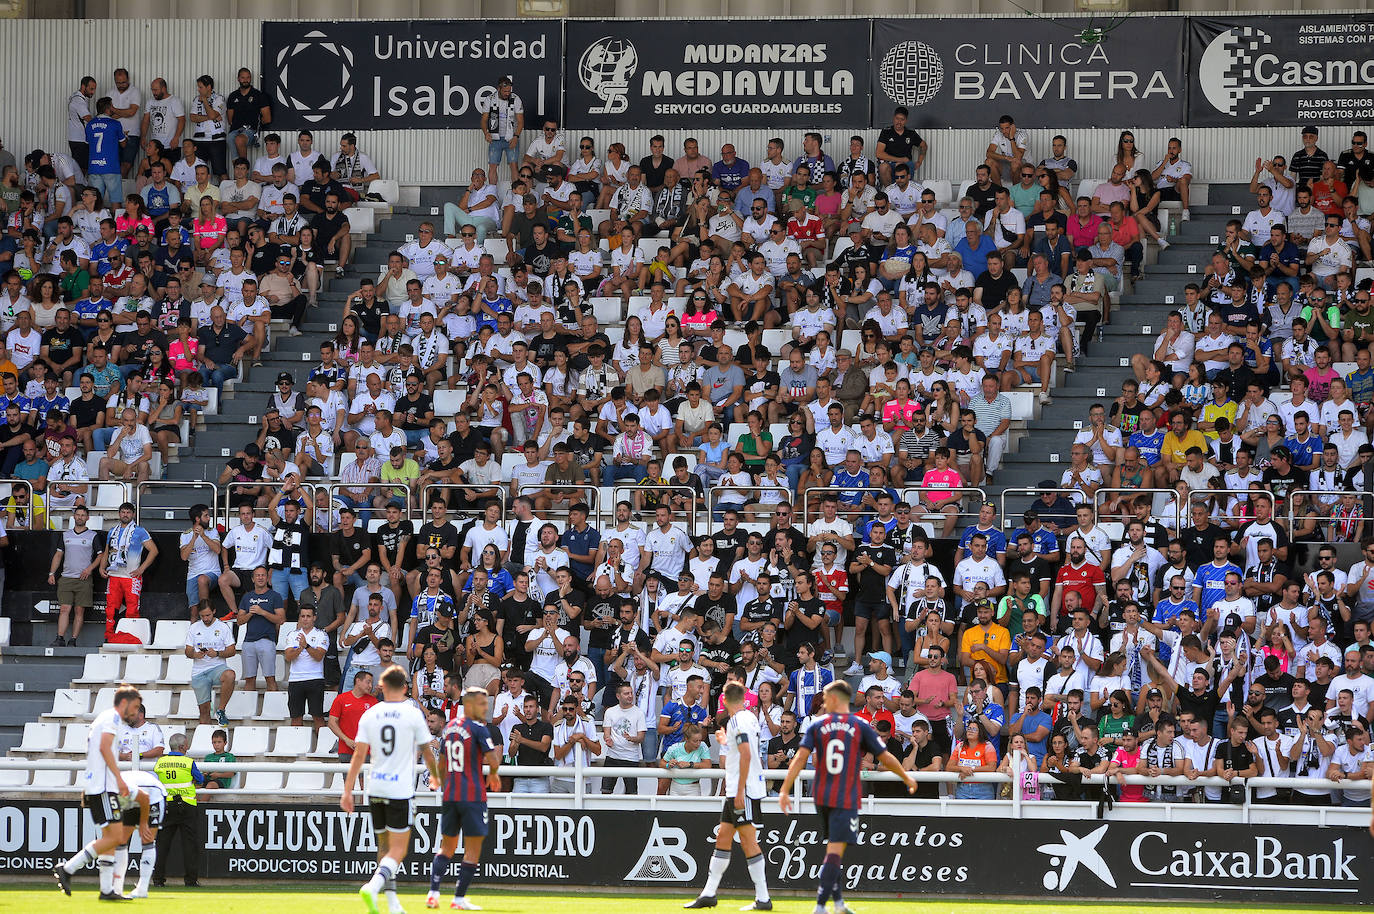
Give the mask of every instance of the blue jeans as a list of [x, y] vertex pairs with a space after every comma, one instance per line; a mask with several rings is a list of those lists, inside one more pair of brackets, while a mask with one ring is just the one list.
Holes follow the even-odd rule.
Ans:
[[607, 670], [604, 660], [606, 649], [597, 647], [589, 647], [587, 651], [587, 656], [591, 661], [596, 672], [597, 680], [597, 684], [603, 684], [607, 682]]
[[341, 493], [335, 493], [334, 497], [343, 505], [354, 509], [357, 514], [360, 525], [365, 529], [370, 522], [372, 513], [369, 502], [358, 502], [347, 496]]
[[955, 797], [959, 799], [996, 799], [996, 784], [988, 783], [960, 783], [956, 786]]
[[406, 437], [407, 445], [411, 449], [419, 447], [421, 443], [428, 433], [428, 429], [404, 429], [403, 431]]
[[798, 488], [801, 476], [805, 470], [805, 463], [785, 464], [785, 470], [790, 488], [795, 492]]
[[614, 486], [619, 480], [629, 479], [636, 483], [644, 479], [648, 473], [644, 465], [638, 464], [628, 465], [608, 464], [603, 473], [603, 485]]
[[223, 385], [226, 380], [233, 379], [238, 377], [238, 369], [236, 365], [230, 363], [226, 364], [221, 364], [211, 371], [205, 379], [207, 383], [214, 387], [219, 391], [222, 392]]
[[118, 427], [100, 427], [93, 430], [93, 446], [96, 451], [104, 451], [108, 449], [111, 441]]
[[88, 184], [96, 189], [100, 194], [104, 204], [113, 210], [123, 204], [122, 177], [117, 170], [114, 174], [87, 174]]
[[513, 786], [512, 793], [521, 794], [545, 794], [550, 792], [549, 779], [540, 777], [518, 777], [513, 779]]
[[142, 364], [137, 362], [118, 366], [122, 377], [126, 382], [129, 377], [142, 371]]
[[504, 157], [508, 163], [516, 163], [519, 158], [519, 150], [509, 141], [499, 137], [495, 137], [488, 142], [488, 165], [499, 165]]
[[[188, 579], [186, 583], [186, 594], [188, 606], [193, 607], [197, 606], [200, 599], [198, 581], [200, 575]], [[217, 584], [219, 577], [219, 573], [207, 573], [202, 576], [207, 578], [207, 593], [212, 599], [217, 590]]]
[[309, 584], [307, 573], [303, 571], [294, 571], [282, 568], [283, 569], [271, 569], [271, 587], [285, 602], [289, 596], [298, 600], [301, 594]]

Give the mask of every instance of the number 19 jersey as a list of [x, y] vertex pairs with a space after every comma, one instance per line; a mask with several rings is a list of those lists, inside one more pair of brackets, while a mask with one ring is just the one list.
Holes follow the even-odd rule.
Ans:
[[483, 723], [464, 717], [458, 717], [446, 723], [441, 736], [441, 747], [447, 766], [442, 799], [447, 802], [486, 802], [486, 793], [483, 768], [486, 754], [496, 748], [489, 731]]
[[861, 755], [867, 751], [879, 756], [886, 748], [870, 724], [853, 713], [823, 714], [812, 721], [802, 738], [802, 747], [810, 751], [815, 773], [813, 796], [817, 806], [835, 809], [858, 810], [861, 799], [860, 781]]
[[408, 700], [397, 702], [381, 702], [365, 711], [359, 721], [356, 741], [369, 745], [372, 769], [366, 792], [369, 798], [412, 799], [415, 792], [414, 768], [418, 752], [432, 739], [424, 713]]

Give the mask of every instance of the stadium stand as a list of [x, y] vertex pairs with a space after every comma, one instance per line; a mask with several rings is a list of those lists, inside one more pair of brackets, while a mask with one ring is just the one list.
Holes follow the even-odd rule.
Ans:
[[[591, 143], [554, 129], [538, 142], [566, 147], [562, 164], [527, 161], [518, 184], [448, 186], [402, 187], [352, 146], [315, 151], [288, 134], [289, 159], [223, 163], [214, 198], [171, 218], [160, 167], [124, 182], [143, 203], [63, 198], [60, 151], [27, 156], [0, 252], [10, 255], [0, 315], [17, 388], [5, 387], [6, 528], [51, 531], [55, 582], [10, 589], [51, 620], [88, 560], [134, 578], [143, 536], [156, 545], [163, 586], [117, 620], [98, 573], [87, 629], [31, 619], [2, 633], [20, 669], [0, 668], [0, 745], [29, 758], [76, 756], [118, 681], [138, 684], [162, 739], [182, 731], [202, 758], [222, 728], [237, 759], [338, 759], [341, 707], [357, 675], [394, 660], [411, 666], [419, 703], [442, 717], [462, 684], [529, 689], [552, 719], [568, 694], [601, 722], [623, 676], [658, 745], [679, 742], [686, 723], [709, 715], [728, 676], [767, 696], [768, 766], [784, 767], [819, 677], [849, 677], [913, 766], [928, 756], [912, 725], [925, 718], [940, 755], [960, 766], [970, 720], [999, 743], [1031, 732], [1027, 753], [1043, 771], [1106, 767], [1127, 728], [1189, 760], [1207, 731], [1224, 739], [1228, 699], [1261, 742], [1271, 708], [1288, 743], [1318, 736], [1296, 717], [1307, 703], [1323, 712], [1317, 748], [1284, 768], [1318, 780], [1370, 716], [1374, 596], [1366, 519], [1374, 375], [1369, 366], [1369, 225], [1334, 159], [1273, 217], [1259, 185], [1288, 188], [1294, 177], [1279, 163], [1252, 186], [1209, 183], [1172, 147], [1069, 168], [1037, 148], [1004, 188], [981, 161], [946, 175], [878, 182], [871, 150], [833, 162], [810, 134], [801, 173], [664, 172], [673, 155], [608, 173]], [[324, 775], [249, 773], [240, 789], [286, 794], [320, 791]], [[81, 365], [66, 375], [50, 344], [71, 336], [62, 302], [77, 314]], [[322, 664], [308, 661], [304, 604], [330, 632]], [[49, 247], [22, 244], [60, 204], [72, 213]], [[1371, 187], [1358, 136], [1339, 167]], [[577, 147], [598, 163], [586, 189], [571, 183]], [[65, 787], [67, 772], [38, 771], [5, 783]], [[232, 203], [263, 166], [257, 214]], [[710, 684], [696, 711], [682, 703], [698, 670]], [[1194, 711], [1203, 730], [1170, 740], [1179, 714]], [[29, 364], [54, 363], [61, 394], [48, 389]], [[96, 548], [72, 526], [78, 504], [87, 508]], [[109, 301], [68, 293], [103, 277]], [[1103, 749], [1087, 747], [1078, 720], [1096, 721]], [[48, 355], [23, 360], [35, 323]], [[992, 797], [993, 785], [968, 783], [955, 796]], [[103, 411], [85, 387], [114, 388]], [[218, 616], [237, 629], [215, 644]], [[1194, 665], [1210, 683], [1191, 694]]]

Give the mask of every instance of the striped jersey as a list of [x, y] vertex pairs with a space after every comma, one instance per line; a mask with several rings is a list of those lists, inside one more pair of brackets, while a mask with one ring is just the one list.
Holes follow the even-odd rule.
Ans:
[[818, 806], [834, 809], [858, 810], [861, 800], [860, 779], [861, 757], [864, 752], [870, 752], [876, 757], [887, 749], [871, 725], [853, 713], [822, 714], [811, 722], [802, 738], [802, 747], [810, 751], [815, 774], [813, 797]]
[[442, 731], [441, 740], [443, 755], [447, 765], [447, 773], [444, 780], [442, 799], [447, 802], [486, 802], [486, 791], [483, 768], [486, 754], [496, 747], [485, 724], [463, 717], [459, 717], [448, 722]]

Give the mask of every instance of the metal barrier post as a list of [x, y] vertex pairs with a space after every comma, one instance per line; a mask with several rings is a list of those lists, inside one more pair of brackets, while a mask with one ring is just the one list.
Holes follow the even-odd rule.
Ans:
[[[79, 501], [83, 501], [92, 517], [117, 509], [119, 504], [130, 500], [129, 496], [128, 483], [118, 480], [101, 480], [89, 479], [66, 487], [73, 489], [86, 489], [85, 493], [76, 493], [75, 498]], [[100, 506], [98, 494], [102, 487], [109, 488], [118, 487], [119, 494], [114, 505]], [[54, 507], [49, 500], [45, 505], [50, 523], [56, 512], [65, 515], [74, 510], [76, 504]], [[93, 492], [97, 497], [91, 497]]]
[[[313, 512], [316, 489], [322, 484], [311, 482], [288, 483], [285, 481], [261, 480], [250, 483], [231, 483], [224, 486], [223, 506], [225, 510], [224, 519], [225, 528], [228, 529], [236, 518], [236, 510], [233, 503], [233, 490], [237, 487], [260, 487], [278, 491], [278, 495], [287, 493], [287, 485], [293, 485], [307, 496], [307, 502]], [[264, 508], [257, 506], [257, 496], [252, 496], [254, 516], [271, 516], [271, 506]]]
[[1181, 529], [1185, 520], [1184, 498], [1176, 489], [1147, 488], [1104, 487], [1096, 491], [1093, 504], [1094, 508], [1094, 524], [1099, 523], [1104, 519], [1102, 516], [1105, 503], [1104, 495], [1128, 495], [1133, 493], [1139, 495], [1150, 495], [1152, 499], [1152, 516], [1154, 515], [1153, 506], [1153, 497], [1162, 494], [1170, 496], [1174, 504], [1175, 522], [1174, 529], [1176, 533]]
[[[34, 515], [36, 514], [34, 501], [36, 494], [30, 481], [22, 479], [15, 478], [7, 480], [3, 484], [11, 486], [10, 499], [12, 503], [11, 508], [6, 509], [6, 513], [18, 506], [13, 503], [13, 486], [22, 486], [28, 493], [28, 506], [27, 515], [24, 521], [24, 529], [34, 530]], [[52, 529], [52, 520], [46, 500], [43, 509], [45, 521], [48, 527]]]
[[[418, 509], [418, 519], [422, 524], [425, 519], [428, 505], [431, 499], [431, 492], [454, 491], [468, 489], [477, 489], [494, 492], [493, 497], [498, 498], [501, 508], [501, 514], [500, 523], [504, 526], [508, 515], [510, 498], [508, 489], [503, 485], [472, 485], [453, 483], [429, 483], [422, 487], [420, 495], [421, 503]], [[417, 520], [415, 516], [411, 514], [411, 520]]]
[[[582, 491], [590, 493], [588, 497], [582, 500], [588, 505], [590, 515], [594, 522], [599, 524], [601, 520], [600, 488], [589, 483], [575, 484], [541, 485], [535, 491], [546, 488], [560, 493]], [[558, 509], [550, 509], [549, 515], [566, 516], [571, 505], [576, 503], [576, 498], [569, 502], [568, 508]], [[522, 491], [517, 493], [517, 497], [526, 493]]]
[[[335, 495], [344, 489], [358, 488], [354, 485], [334, 481], [326, 483], [322, 486], [327, 492], [330, 504], [331, 522]], [[405, 516], [408, 520], [411, 515], [409, 508], [411, 492], [411, 488], [408, 484], [400, 483], [388, 483], [384, 485], [379, 483], [374, 488], [395, 489], [404, 489], [406, 504]], [[359, 511], [366, 510], [370, 512], [380, 513], [369, 501], [365, 507], [356, 509]], [[331, 526], [322, 532], [334, 532]]]

